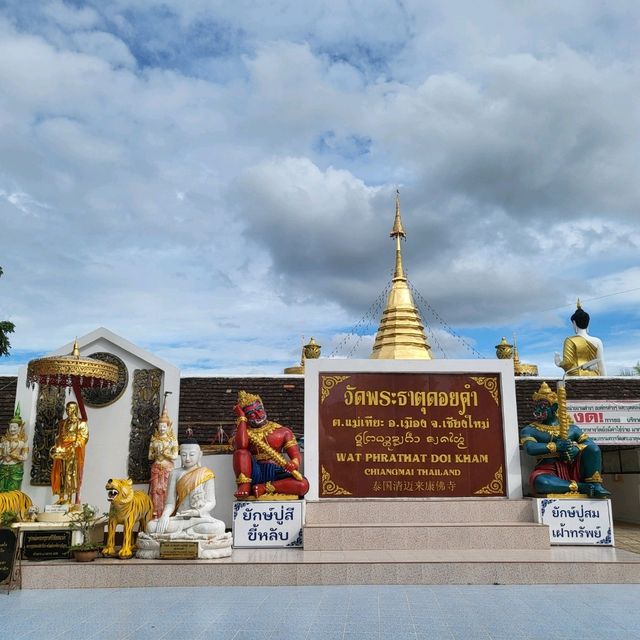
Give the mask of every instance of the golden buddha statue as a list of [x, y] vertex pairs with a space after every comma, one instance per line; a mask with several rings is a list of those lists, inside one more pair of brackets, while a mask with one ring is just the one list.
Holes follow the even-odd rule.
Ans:
[[[559, 353], [555, 353], [555, 364], [563, 369], [569, 376], [601, 376], [606, 375], [603, 352], [603, 345], [601, 339], [589, 335], [587, 330], [590, 318], [589, 314], [583, 310], [578, 298], [576, 312], [570, 317], [576, 334], [564, 340], [562, 359]], [[589, 362], [593, 362], [593, 366], [585, 367]]]
[[[67, 417], [58, 423], [58, 429], [54, 445], [51, 449], [50, 455], [53, 460], [53, 466], [51, 476], [51, 486], [53, 494], [60, 496], [56, 504], [80, 504], [80, 490], [82, 482], [86, 444], [89, 438], [88, 428], [86, 422], [80, 419], [78, 403], [71, 401], [66, 404], [66, 411]], [[75, 493], [75, 501], [73, 497]]]

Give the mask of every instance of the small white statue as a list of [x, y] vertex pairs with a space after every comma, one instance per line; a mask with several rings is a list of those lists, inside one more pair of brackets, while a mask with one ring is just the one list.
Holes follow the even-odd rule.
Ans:
[[225, 523], [211, 516], [216, 504], [214, 475], [212, 471], [206, 467], [201, 466], [202, 450], [196, 441], [189, 439], [180, 444], [181, 467], [171, 471], [165, 506], [160, 517], [149, 522], [145, 533], [139, 533], [137, 544], [139, 558], [159, 558], [160, 541], [199, 541], [199, 558], [216, 558], [231, 555], [232, 538], [230, 533], [225, 533]]

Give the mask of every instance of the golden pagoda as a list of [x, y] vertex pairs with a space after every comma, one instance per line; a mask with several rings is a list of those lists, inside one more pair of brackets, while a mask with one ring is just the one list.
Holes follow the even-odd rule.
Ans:
[[425, 335], [423, 325], [404, 274], [402, 259], [400, 238], [407, 238], [403, 227], [400, 212], [399, 192], [396, 194], [396, 208], [394, 224], [390, 236], [396, 240], [396, 252], [395, 271], [385, 309], [382, 315], [370, 359], [433, 359]]
[[300, 364], [295, 366], [285, 368], [283, 373], [288, 375], [293, 374], [297, 374], [299, 375], [304, 374], [304, 367], [306, 359], [319, 359], [321, 352], [321, 345], [318, 344], [312, 336], [310, 341], [302, 347]]
[[514, 375], [517, 376], [538, 376], [538, 370], [537, 365], [522, 363], [520, 360], [517, 348], [517, 343], [515, 333], [514, 336], [513, 345], [509, 344], [504, 336], [500, 343], [496, 347], [496, 354], [499, 359], [513, 359]]
[[517, 376], [538, 376], [538, 369], [537, 365], [522, 363], [519, 358], [517, 347], [517, 343], [515, 333], [514, 336], [513, 354], [514, 368], [514, 374]]

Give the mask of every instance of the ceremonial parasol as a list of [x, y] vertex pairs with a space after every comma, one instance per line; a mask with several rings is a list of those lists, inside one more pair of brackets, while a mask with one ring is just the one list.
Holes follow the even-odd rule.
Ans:
[[71, 354], [62, 356], [52, 356], [35, 359], [28, 362], [27, 375], [27, 385], [35, 385], [35, 383], [60, 387], [71, 387], [74, 391], [82, 419], [87, 420], [86, 412], [81, 392], [81, 388], [102, 388], [117, 385], [119, 372], [117, 366], [97, 359], [81, 357], [77, 340], [76, 340]]

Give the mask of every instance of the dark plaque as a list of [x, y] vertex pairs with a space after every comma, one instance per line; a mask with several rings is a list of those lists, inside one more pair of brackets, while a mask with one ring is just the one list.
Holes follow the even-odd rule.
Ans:
[[60, 529], [61, 530], [32, 531], [23, 531], [22, 558], [30, 560], [46, 560], [67, 559], [70, 557], [69, 548], [71, 541], [71, 530]]
[[119, 357], [107, 352], [96, 352], [87, 357], [116, 365], [118, 369], [118, 380], [114, 386], [108, 385], [103, 386], [87, 387], [81, 389], [82, 396], [84, 401], [87, 406], [98, 408], [107, 406], [117, 401], [124, 392], [127, 386], [128, 380], [128, 373], [126, 365]]
[[159, 554], [161, 559], [167, 559], [184, 560], [197, 559], [199, 547], [198, 542], [184, 541], [162, 541], [160, 544], [160, 549]]
[[16, 558], [17, 536], [13, 530], [6, 528], [0, 528], [0, 585], [10, 584]]
[[465, 497], [506, 496], [506, 481], [500, 377], [497, 373], [460, 374], [438, 373], [358, 373], [344, 374], [321, 373], [319, 394], [319, 497]]

